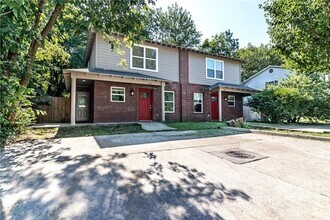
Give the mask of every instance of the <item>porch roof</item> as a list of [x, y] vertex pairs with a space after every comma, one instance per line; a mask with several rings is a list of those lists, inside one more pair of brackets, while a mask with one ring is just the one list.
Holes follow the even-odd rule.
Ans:
[[71, 85], [71, 75], [74, 74], [76, 78], [96, 80], [111, 81], [127, 83], [147, 84], [152, 85], [161, 85], [161, 82], [165, 82], [169, 81], [158, 77], [150, 76], [142, 74], [135, 72], [124, 71], [112, 70], [108, 70], [95, 68], [91, 69], [85, 68], [80, 68], [78, 69], [64, 69], [63, 72], [65, 80], [66, 89], [69, 89]]
[[209, 87], [207, 90], [209, 90], [209, 91], [217, 88], [221, 88], [222, 91], [228, 91], [240, 93], [247, 93], [249, 94], [260, 91], [253, 88], [240, 84], [234, 84], [219, 82]]

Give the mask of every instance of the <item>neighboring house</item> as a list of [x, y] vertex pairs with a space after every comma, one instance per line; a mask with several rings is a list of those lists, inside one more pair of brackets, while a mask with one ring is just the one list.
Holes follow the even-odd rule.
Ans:
[[[142, 44], [136, 44], [130, 49], [123, 47], [125, 53], [123, 57], [111, 51], [111, 47], [99, 33], [89, 32], [87, 50], [85, 60], [85, 69], [69, 69], [63, 70], [67, 90], [71, 88], [71, 123], [82, 122], [95, 122], [152, 121], [219, 121], [242, 117], [243, 111], [242, 97], [249, 95], [256, 90], [241, 84], [241, 61], [237, 59], [216, 55], [194, 50], [147, 40]], [[118, 65], [121, 58], [127, 59], [127, 69]], [[116, 36], [121, 40], [121, 36]]]
[[[258, 90], [263, 90], [265, 89], [267, 85], [277, 85], [282, 79], [286, 79], [290, 73], [288, 70], [282, 67], [273, 65], [270, 65], [249, 78], [242, 83], [244, 85], [252, 88]], [[244, 105], [243, 110], [244, 119], [248, 121], [259, 120], [261, 120], [261, 116], [257, 113], [253, 111], [249, 107]], [[247, 103], [249, 97], [245, 97], [243, 101], [245, 103]]]

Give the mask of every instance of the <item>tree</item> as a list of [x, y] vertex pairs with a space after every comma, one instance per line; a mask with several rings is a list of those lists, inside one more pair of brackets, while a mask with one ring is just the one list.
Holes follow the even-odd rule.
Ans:
[[221, 34], [217, 34], [210, 39], [205, 39], [202, 45], [201, 46], [201, 50], [203, 50], [207, 52], [216, 54], [221, 55], [230, 56], [234, 56], [239, 47], [239, 40], [234, 38], [233, 39], [233, 34], [229, 29], [224, 32], [219, 33]]
[[140, 0], [118, 1], [107, 0], [103, 1], [79, 0], [56, 0], [52, 1], [40, 0], [7, 0], [1, 1], [0, 14], [0, 78], [1, 91], [0, 102], [1, 106], [0, 119], [0, 126], [1, 142], [10, 136], [19, 132], [34, 119], [34, 112], [39, 112], [31, 108], [32, 104], [28, 97], [35, 94], [32, 88], [36, 88], [37, 93], [42, 93], [46, 91], [51, 94], [59, 94], [63, 85], [61, 69], [70, 62], [76, 66], [81, 58], [82, 50], [81, 46], [76, 47], [81, 35], [92, 28], [102, 34], [106, 40], [112, 44], [114, 50], [119, 50], [120, 44], [110, 34], [115, 31], [125, 35], [124, 42], [129, 46], [135, 41], [140, 39], [145, 13], [149, 9], [148, 5], [155, 2], [151, 0]]
[[268, 45], [261, 44], [260, 46], [253, 46], [250, 42], [247, 47], [239, 49], [235, 55], [238, 58], [245, 61], [246, 62], [242, 64], [242, 80], [246, 80], [247, 79], [251, 76], [268, 66], [271, 65], [282, 65], [283, 63], [281, 56], [272, 48]]
[[202, 35], [201, 32], [197, 31], [194, 21], [192, 20], [190, 12], [189, 12], [181, 7], [179, 7], [177, 3], [168, 6], [167, 11], [163, 11], [162, 8], [155, 9], [149, 12], [147, 18], [145, 28], [145, 35], [150, 39], [164, 43], [166, 43], [184, 47], [196, 47], [200, 43], [200, 39]]
[[91, 27], [100, 32], [110, 41], [115, 45], [116, 42], [109, 34], [113, 32], [120, 32], [127, 36], [124, 42], [131, 44], [134, 40], [139, 39], [143, 24], [144, 11], [148, 10], [147, 3], [153, 3], [153, 0], [145, 0], [115, 1], [110, 0], [102, 1], [78, 0], [61, 0], [49, 1], [41, 0], [37, 1], [23, 0], [9, 0], [2, 3], [0, 10], [1, 20], [1, 61], [1, 69], [6, 74], [11, 74], [16, 73], [19, 79], [21, 85], [28, 86], [29, 81], [33, 70], [33, 64], [35, 60], [38, 49], [44, 43], [46, 39], [52, 37], [52, 29], [56, 26], [66, 26], [66, 28], [58, 28], [69, 30], [67, 33], [55, 32], [61, 36], [53, 35], [59, 38], [65, 34], [74, 34], [78, 32], [87, 32]]
[[316, 79], [312, 77], [300, 74], [296, 75], [290, 75], [288, 79], [283, 81], [277, 86], [269, 86], [263, 91], [252, 95], [252, 97], [249, 101], [248, 105], [257, 112], [265, 114], [272, 123], [276, 123], [286, 121], [290, 123], [296, 123], [303, 117], [314, 119], [326, 120], [330, 120], [330, 83], [321, 78]]
[[329, 73], [330, 69], [330, 28], [329, 24], [330, 18], [330, 0], [269, 0], [259, 6], [265, 11], [266, 20], [269, 26], [268, 31], [273, 46], [284, 56], [286, 64], [289, 68], [294, 70], [298, 73], [310, 74], [315, 73]]

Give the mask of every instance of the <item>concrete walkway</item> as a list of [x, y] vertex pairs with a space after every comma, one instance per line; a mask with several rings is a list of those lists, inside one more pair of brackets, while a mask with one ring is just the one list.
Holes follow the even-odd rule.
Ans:
[[283, 124], [278, 124], [262, 123], [252, 122], [248, 122], [246, 123], [254, 127], [273, 128], [275, 128], [285, 130], [300, 131], [305, 132], [324, 133], [330, 133], [330, 126], [329, 124], [319, 125], [298, 124], [289, 124], [287, 125]]
[[162, 123], [158, 122], [141, 122], [137, 123], [140, 124], [142, 128], [143, 129], [147, 131], [163, 131], [176, 130], [175, 128], [169, 127], [166, 125]]
[[54, 128], [65, 127], [84, 126], [102, 126], [111, 125], [130, 124], [140, 124], [142, 128], [143, 129], [147, 131], [164, 131], [177, 130], [174, 128], [169, 127], [162, 123], [158, 122], [107, 122], [105, 123], [78, 123], [74, 125], [72, 125], [69, 123], [44, 123], [36, 124], [32, 126], [29, 127], [34, 128]]

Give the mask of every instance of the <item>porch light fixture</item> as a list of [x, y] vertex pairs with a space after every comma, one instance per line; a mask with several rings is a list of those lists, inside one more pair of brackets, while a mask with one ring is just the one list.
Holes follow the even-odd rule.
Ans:
[[229, 99], [226, 97], [224, 97], [224, 100], [227, 101]]
[[134, 92], [133, 87], [130, 92], [131, 96], [135, 95], [134, 94]]

